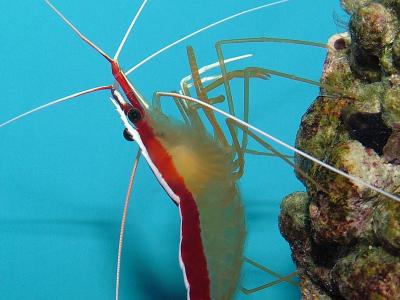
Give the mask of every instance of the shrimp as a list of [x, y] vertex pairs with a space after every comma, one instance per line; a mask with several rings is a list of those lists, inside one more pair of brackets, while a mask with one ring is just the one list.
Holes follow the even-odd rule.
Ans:
[[[100, 111], [109, 110], [109, 106], [102, 107], [101, 101], [97, 101], [95, 105], [86, 108], [76, 107], [77, 111], [71, 111], [71, 119], [64, 110], [63, 116], [52, 115], [58, 122], [41, 119], [42, 124], [41, 131], [34, 124], [30, 124], [29, 129], [23, 128], [24, 132], [16, 135], [22, 137], [18, 146], [25, 149], [23, 158], [15, 159], [22, 156], [20, 151], [8, 154], [4, 159], [4, 177], [2, 182], [8, 182], [7, 186], [3, 186], [6, 192], [14, 192], [12, 197], [6, 196], [7, 205], [11, 205], [9, 211], [15, 211], [13, 217], [6, 216], [6, 231], [13, 228], [12, 234], [26, 238], [25, 242], [32, 246], [30, 253], [35, 253], [35, 261], [40, 262], [42, 268], [34, 267], [33, 262], [25, 266], [30, 257], [20, 256], [25, 247], [17, 244], [21, 241], [9, 236], [6, 240], [15, 246], [6, 249], [4, 255], [13, 259], [2, 267], [12, 279], [26, 273], [20, 268], [35, 269], [36, 273], [41, 273], [46, 276], [47, 280], [43, 280], [43, 286], [36, 282], [29, 291], [42, 291], [34, 298], [40, 298], [44, 294], [51, 298], [60, 298], [59, 294], [51, 296], [55, 286], [65, 286], [67, 293], [62, 292], [62, 297], [71, 298], [101, 298], [114, 290], [108, 292], [98, 291], [88, 291], [87, 286], [93, 286], [93, 282], [107, 282], [104, 286], [112, 287], [111, 281], [102, 280], [108, 268], [113, 269], [113, 263], [104, 262], [104, 256], [113, 257], [114, 252], [109, 245], [115, 245], [109, 240], [115, 240], [116, 225], [113, 221], [117, 219], [111, 216], [110, 211], [116, 212], [120, 209], [109, 201], [122, 193], [125, 184], [126, 172], [127, 160], [121, 157], [131, 157], [131, 149], [128, 145], [117, 142], [119, 148], [107, 149], [114, 139], [110, 140], [109, 136], [117, 136], [114, 140], [119, 140], [120, 128], [114, 124], [116, 118]], [[157, 254], [152, 254], [153, 270], [140, 270], [145, 267], [141, 262], [140, 255], [130, 261], [135, 266], [137, 274], [145, 273], [148, 277], [152, 287], [157, 286], [161, 295], [163, 289], [173, 290], [178, 289], [175, 281], [171, 278], [180, 277], [173, 255], [170, 264], [161, 264], [157, 256], [164, 257], [164, 252], [168, 252], [167, 247], [163, 248], [167, 241], [176, 247], [179, 236], [170, 234], [177, 231], [166, 229], [163, 224], [171, 224], [177, 228], [178, 224], [177, 212], [169, 205], [158, 200], [163, 197], [154, 195], [155, 199], [146, 196], [137, 203], [140, 214], [147, 217], [141, 222], [136, 219], [137, 215], [132, 216], [136, 224], [132, 224], [133, 236], [137, 237], [129, 249], [137, 251], [139, 240], [142, 248], [147, 247], [142, 243], [152, 243], [157, 249]], [[1, 288], [10, 288], [4, 294], [16, 296], [8, 298], [28, 298], [22, 295], [22, 289], [19, 285], [22, 280], [10, 279], [11, 281]], [[40, 98], [53, 98], [49, 89], [52, 85], [52, 79], [59, 83], [50, 71], [42, 82], [46, 82], [46, 86], [41, 91]], [[50, 274], [55, 273], [60, 266], [59, 260], [67, 262], [74, 261], [73, 268], [68, 271], [62, 267], [63, 279], [52, 278]], [[57, 250], [57, 243], [60, 235], [69, 237], [78, 235], [78, 239], [66, 240], [63, 249], [75, 249], [65, 257], [64, 250]], [[144, 189], [136, 193], [143, 195], [150, 195], [159, 194], [160, 190], [156, 184], [148, 186], [146, 179]], [[31, 107], [30, 97], [21, 97], [17, 88], [6, 94], [8, 99], [23, 99]], [[92, 73], [81, 74], [83, 66], [77, 66], [79, 75], [85, 75], [81, 82], [88, 82], [88, 77], [103, 82], [102, 77]], [[20, 177], [20, 174], [13, 174], [7, 166], [7, 160], [13, 160], [13, 171], [16, 166], [21, 166], [26, 179]], [[145, 236], [155, 233], [150, 233], [149, 227], [159, 232], [152, 240], [141, 238], [140, 230], [146, 232]], [[5, 143], [2, 148], [8, 147], [16, 140], [6, 133], [3, 139]], [[75, 123], [76, 115], [83, 117], [77, 128], [72, 130], [71, 123], [72, 115]], [[37, 217], [33, 218], [30, 211], [40, 203], [41, 212]], [[87, 117], [93, 115], [98, 113], [102, 116], [101, 125]], [[13, 113], [13, 109], [24, 110], [23, 103], [18, 107], [13, 103], [12, 108], [4, 107], [9, 114]], [[53, 126], [57, 129], [46, 136], [43, 129]], [[98, 265], [87, 266], [88, 261], [92, 259], [94, 255]], [[88, 55], [87, 59], [79, 54], [80, 58], [88, 64], [94, 55]], [[93, 147], [86, 146], [86, 140], [97, 141]], [[75, 186], [86, 186], [85, 190], [76, 193]], [[94, 169], [96, 174], [100, 169], [102, 174], [101, 178], [92, 176]], [[85, 278], [79, 281], [76, 277], [77, 273], [85, 274]], [[44, 59], [40, 60], [39, 54], [31, 54], [45, 66]], [[73, 79], [65, 81], [69, 90], [74, 89], [70, 82]], [[40, 154], [44, 155], [45, 163], [41, 164], [41, 158], [34, 158]], [[149, 220], [149, 215], [157, 215], [157, 220]], [[84, 164], [90, 173], [81, 172]], [[112, 166], [113, 172], [104, 171], [108, 166]], [[85, 127], [86, 136], [78, 136]], [[27, 203], [18, 202], [14, 199], [26, 199]], [[59, 167], [61, 154], [65, 163]], [[260, 245], [265, 246], [265, 235], [261, 240]], [[157, 89], [164, 90], [169, 88], [159, 85]], [[52, 65], [50, 52], [47, 64]], [[160, 209], [162, 214], [155, 213], [155, 207]], [[140, 76], [146, 77], [141, 74], [136, 75], [140, 86]], [[62, 143], [62, 148], [57, 150], [57, 143]], [[156, 293], [157, 291], [146, 289], [147, 293]], [[99, 255], [99, 249], [105, 249], [104, 253]], [[159, 280], [159, 274], [168, 273]], [[97, 203], [93, 206], [94, 199], [101, 199]], [[69, 74], [74, 71], [70, 69], [63, 74]], [[59, 89], [55, 95], [64, 94]], [[56, 69], [60, 74], [64, 68]], [[279, 194], [268, 197], [279, 198]], [[83, 241], [89, 234], [89, 241]], [[40, 131], [40, 135], [35, 135], [35, 131]], [[262, 251], [264, 256], [266, 251], [264, 246]], [[287, 265], [288, 254], [284, 259]], [[251, 235], [249, 245], [253, 244]], [[38, 68], [44, 74], [48, 72]], [[263, 198], [263, 207], [265, 207], [265, 198]], [[22, 218], [30, 222], [21, 222]], [[101, 71], [92, 70], [96, 73], [101, 73]], [[99, 182], [107, 182], [106, 186]], [[106, 136], [109, 142], [105, 144]], [[93, 235], [99, 237], [93, 240]], [[47, 49], [56, 49], [61, 46], [56, 47]], [[52, 157], [53, 152], [58, 154]], [[57, 262], [51, 263], [54, 258]], [[36, 163], [27, 164], [28, 161]], [[81, 287], [77, 282], [83, 283]], [[167, 215], [172, 215], [167, 220]], [[90, 109], [96, 106], [96, 110]], [[94, 35], [93, 39], [98, 40]], [[153, 226], [148, 225], [153, 222]], [[38, 39], [42, 41], [47, 39]]]

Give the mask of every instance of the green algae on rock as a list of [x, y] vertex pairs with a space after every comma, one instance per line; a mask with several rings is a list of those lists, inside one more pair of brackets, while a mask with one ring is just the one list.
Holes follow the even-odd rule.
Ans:
[[[302, 118], [296, 141], [296, 147], [340, 169], [396, 195], [400, 193], [400, 0], [342, 0], [342, 5], [351, 16], [348, 33], [334, 35], [328, 42], [328, 51], [321, 78], [321, 92]], [[307, 192], [297, 192], [286, 197], [281, 203], [280, 230], [291, 246], [292, 256], [298, 267], [301, 280], [302, 295], [304, 299], [400, 299], [400, 204], [332, 172], [297, 155], [295, 161], [299, 171], [295, 173], [306, 187]]]
[[364, 245], [360, 245], [347, 255], [339, 259], [332, 271], [332, 276], [342, 296], [347, 299], [400, 299], [400, 261], [398, 257], [392, 255], [380, 247]]

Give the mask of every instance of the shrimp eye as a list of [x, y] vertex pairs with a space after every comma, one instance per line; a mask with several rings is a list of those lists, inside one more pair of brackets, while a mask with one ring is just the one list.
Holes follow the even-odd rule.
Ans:
[[127, 128], [126, 127], [123, 131], [123, 135], [126, 140], [129, 141], [134, 141], [133, 136], [132, 136]]
[[142, 115], [139, 109], [133, 107], [133, 108], [130, 109], [127, 114], [128, 119], [133, 123], [136, 123], [141, 120], [142, 116]]

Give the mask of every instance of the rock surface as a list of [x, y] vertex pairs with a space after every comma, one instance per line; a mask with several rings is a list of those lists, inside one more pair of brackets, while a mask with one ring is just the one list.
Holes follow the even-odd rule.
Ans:
[[[342, 0], [342, 6], [351, 15], [348, 33], [333, 36], [328, 42], [329, 48], [321, 79], [321, 93], [303, 116], [297, 136], [296, 147], [332, 165], [390, 193], [400, 195], [400, 25], [400, 0]], [[296, 174], [306, 187], [307, 192], [296, 192], [286, 197], [281, 203], [280, 227], [282, 234], [290, 243], [293, 258], [300, 272], [303, 299], [400, 299], [400, 204], [297, 155], [296, 164], [303, 172]]]

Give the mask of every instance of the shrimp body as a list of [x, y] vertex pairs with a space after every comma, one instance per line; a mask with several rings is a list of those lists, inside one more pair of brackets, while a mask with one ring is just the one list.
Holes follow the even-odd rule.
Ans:
[[[235, 292], [240, 275], [245, 234], [244, 213], [236, 183], [237, 179], [234, 175], [233, 152], [227, 150], [209, 135], [195, 126], [187, 126], [169, 120], [158, 108], [152, 110], [119, 67], [118, 56], [127, 34], [113, 59], [81, 33], [70, 21], [47, 0], [45, 1], [62, 20], [85, 42], [93, 48], [110, 63], [112, 74], [116, 81], [113, 86], [105, 86], [90, 90], [110, 89], [113, 102], [126, 127], [127, 132], [135, 140], [153, 172], [162, 186], [179, 207], [181, 218], [180, 261], [187, 289], [187, 298], [192, 300], [223, 299], [231, 299]], [[135, 17], [128, 30], [127, 35], [135, 22]], [[85, 91], [77, 94], [83, 94], [89, 91]], [[119, 87], [123, 93], [118, 92]]]
[[[181, 123], [172, 121], [156, 109], [145, 110], [142, 106], [140, 110], [145, 111], [145, 115], [140, 121], [136, 122], [135, 139], [149, 164], [160, 183], [179, 207], [181, 218], [180, 262], [188, 292], [188, 299], [231, 299], [235, 292], [240, 275], [245, 234], [244, 212], [233, 174], [233, 166], [230, 153], [226, 153], [218, 143], [208, 135], [198, 130], [194, 127], [188, 127]], [[133, 93], [125, 93], [127, 97]]]
[[184, 275], [185, 284], [188, 292], [188, 299], [194, 300], [207, 299], [231, 299], [236, 291], [241, 269], [245, 236], [245, 224], [244, 211], [234, 175], [234, 166], [232, 162], [232, 153], [223, 149], [217, 140], [193, 126], [188, 126], [168, 118], [157, 109], [149, 109], [144, 106], [145, 102], [120, 69], [117, 62], [111, 61], [112, 73], [119, 84], [130, 104], [126, 103], [119, 91], [113, 90], [112, 94], [121, 111], [129, 117], [130, 112], [134, 111], [134, 120], [130, 118], [136, 129], [126, 124], [138, 144], [157, 179], [172, 199], [179, 207], [181, 218], [180, 262]]
[[220, 145], [208, 135], [179, 123], [171, 121], [155, 109], [148, 119], [152, 132], [142, 132], [138, 125], [138, 130], [151, 158], [173, 193], [179, 197], [179, 208], [181, 216], [181, 234], [180, 257], [189, 299], [231, 299], [235, 292], [240, 275], [245, 234], [244, 211], [233, 175], [233, 167], [230, 153], [225, 153]]
[[[187, 290], [187, 298], [193, 300], [215, 300], [232, 299], [236, 291], [240, 276], [245, 238], [245, 224], [244, 211], [236, 183], [237, 178], [233, 161], [234, 153], [230, 147], [215, 139], [197, 126], [190, 126], [171, 120], [163, 115], [159, 107], [151, 108], [130, 82], [118, 64], [118, 55], [125, 39], [113, 59], [81, 33], [70, 21], [47, 0], [46, 2], [79, 37], [104, 57], [110, 64], [112, 73], [116, 81], [113, 86], [105, 86], [90, 90], [111, 89], [112, 100], [126, 127], [127, 132], [137, 143], [142, 153], [159, 182], [179, 208], [181, 217], [180, 262]], [[127, 33], [128, 34], [134, 23], [135, 17]], [[83, 94], [89, 91], [85, 91], [77, 94]], [[123, 93], [118, 92], [119, 87]]]

